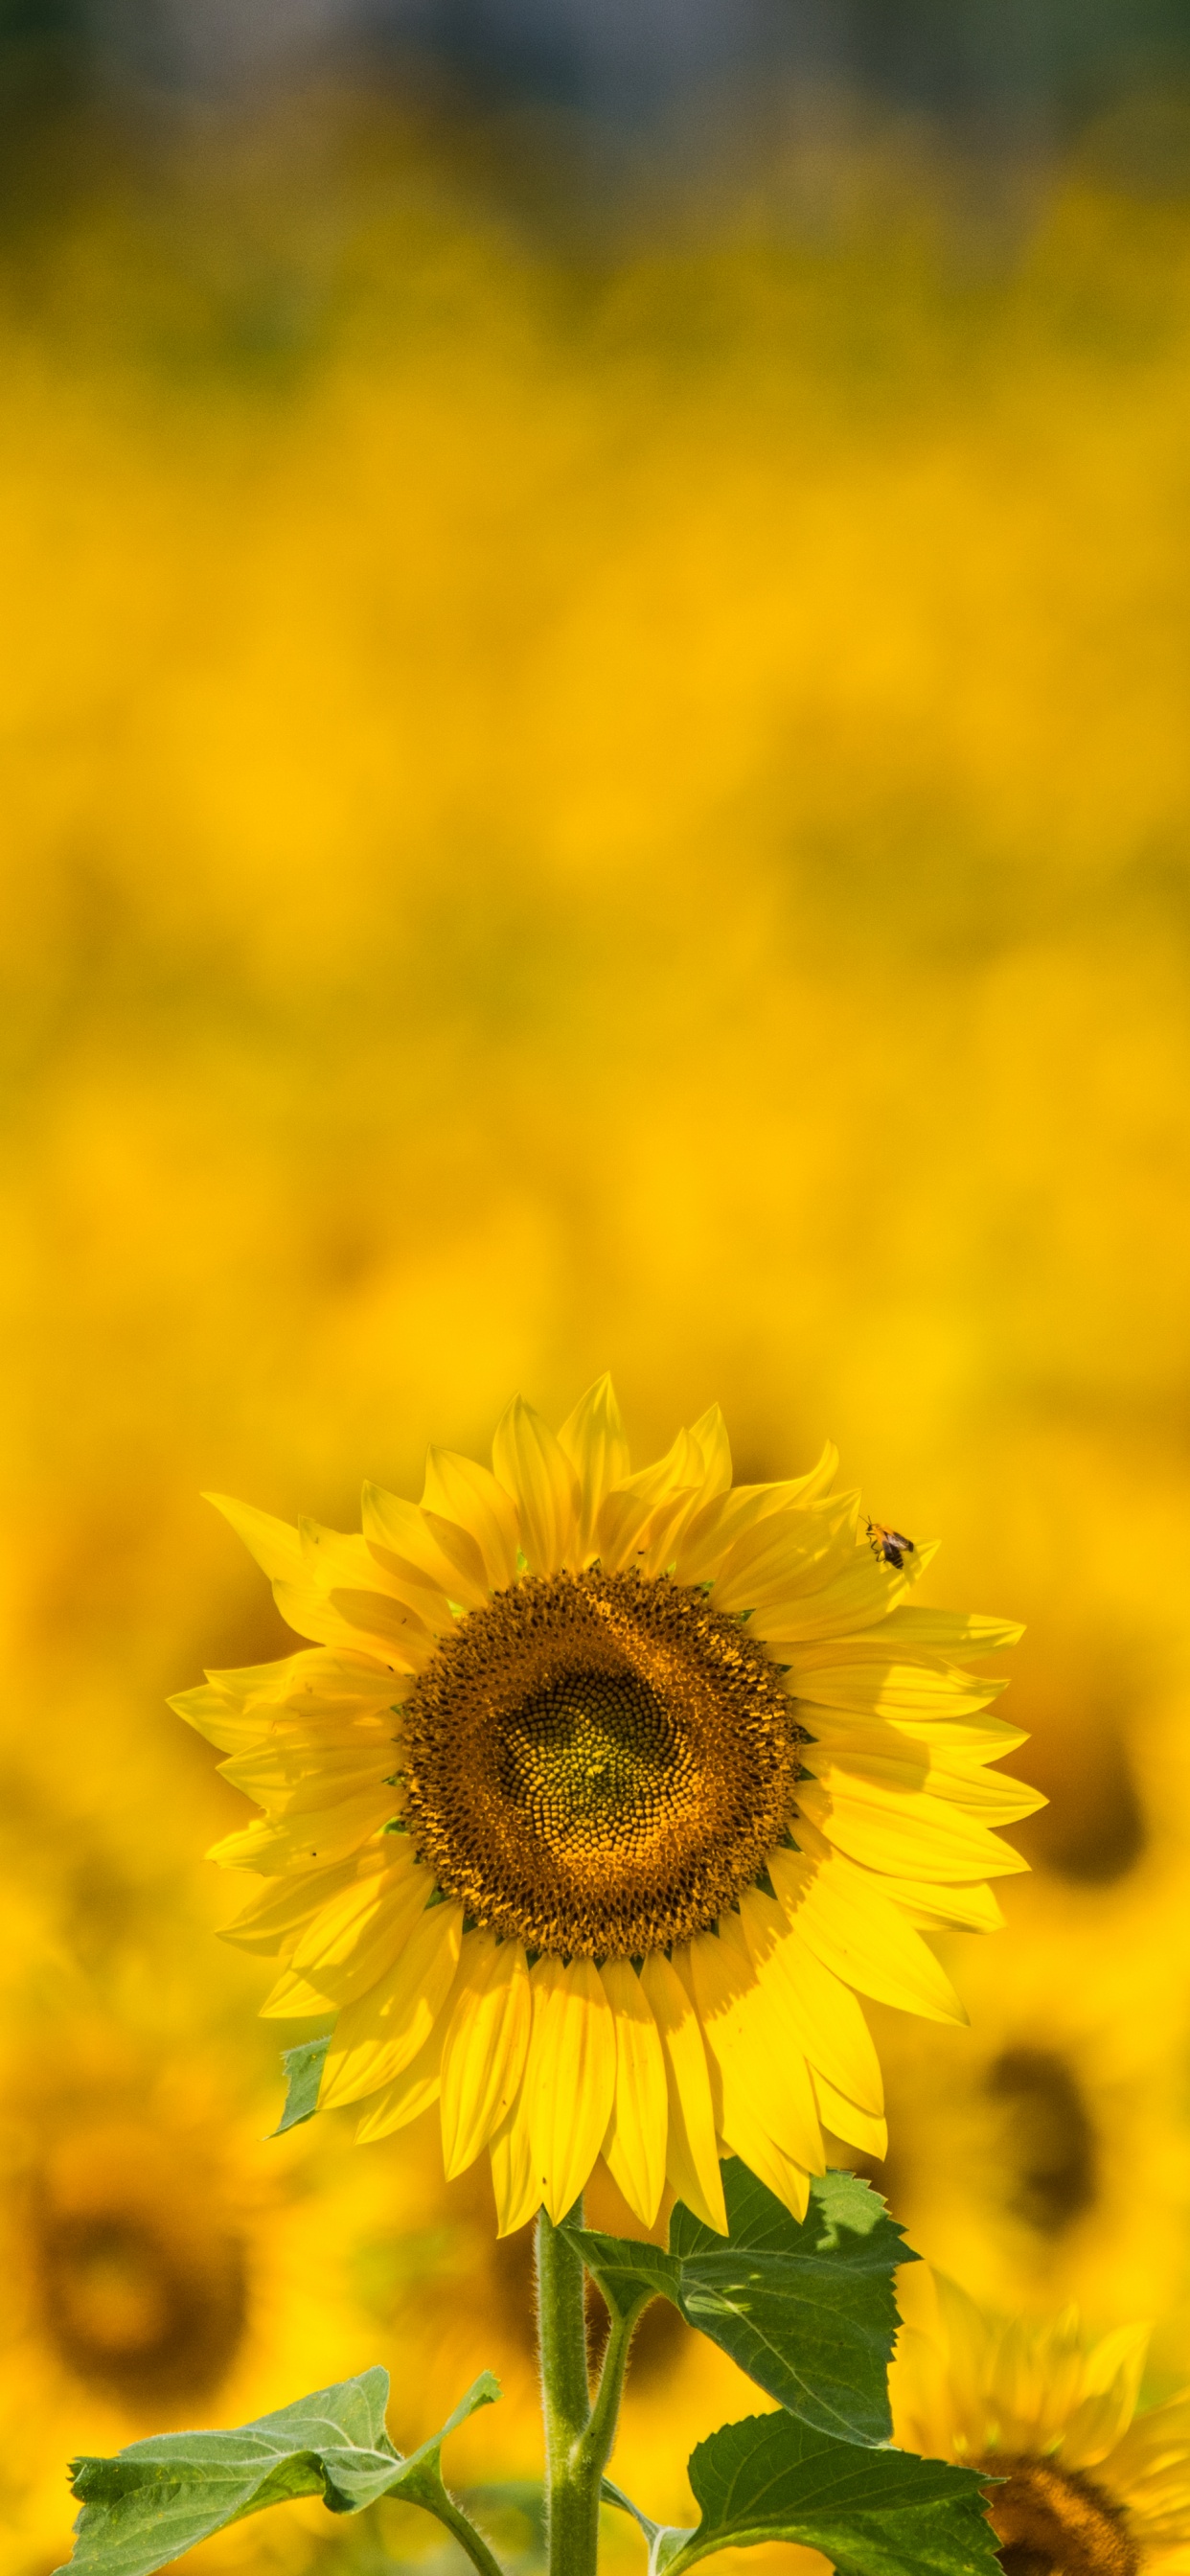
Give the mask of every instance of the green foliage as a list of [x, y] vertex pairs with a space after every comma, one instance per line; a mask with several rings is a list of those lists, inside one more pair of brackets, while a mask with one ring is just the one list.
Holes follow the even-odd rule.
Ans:
[[316, 2110], [324, 2063], [330, 2042], [327, 2035], [297, 2045], [282, 2052], [287, 2091], [281, 2118], [272, 2136], [279, 2136], [312, 2117]]
[[[658, 2525], [605, 2479], [602, 2496], [634, 2516], [648, 2543], [650, 2576], [675, 2576], [722, 2549], [788, 2541], [821, 2550], [840, 2576], [997, 2576], [999, 2563], [977, 2473], [892, 2449], [886, 2380], [896, 2320], [891, 2275], [909, 2255], [880, 2198], [855, 2176], [834, 2172], [813, 2183], [806, 2219], [798, 2221], [735, 2159], [723, 2167], [729, 2233], [721, 2238], [678, 2205], [667, 2250], [574, 2227], [563, 2231], [591, 2271], [618, 2322], [628, 2328], [651, 2297], [664, 2294], [778, 2400], [777, 2411], [724, 2426], [695, 2450], [688, 2470], [701, 2517], [695, 2530]], [[217, 2531], [286, 2498], [320, 2495], [331, 2513], [352, 2514], [384, 2496], [416, 2504], [437, 2517], [483, 2576], [501, 2576], [497, 2558], [442, 2482], [439, 2453], [447, 2433], [500, 2392], [489, 2373], [481, 2376], [440, 2434], [403, 2460], [385, 2430], [388, 2374], [376, 2368], [234, 2431], [173, 2434], [136, 2442], [113, 2458], [75, 2461], [71, 2477], [82, 2506], [69, 2576], [148, 2576]], [[514, 2482], [477, 2491], [474, 2499], [515, 2524], [511, 2567], [545, 2544], [541, 2489]], [[286, 2052], [289, 2092], [282, 2128], [310, 2115], [316, 2099], [325, 2042]], [[572, 2270], [581, 2350], [581, 2273]], [[606, 2444], [592, 2461], [592, 2508]], [[621, 2375], [628, 2335], [611, 2339]]]
[[786, 2540], [822, 2550], [840, 2576], [1000, 2576], [994, 2535], [985, 2520], [977, 2473], [889, 2449], [873, 2449], [832, 2439], [783, 2411], [724, 2426], [695, 2449], [688, 2472], [702, 2518], [694, 2532], [654, 2524], [606, 2481], [604, 2498], [633, 2514], [649, 2542], [649, 2576], [676, 2576], [700, 2559], [723, 2549]]
[[671, 2220], [669, 2251], [588, 2231], [569, 2231], [614, 2315], [626, 2316], [658, 2294], [670, 2298], [690, 2324], [713, 2340], [783, 2407], [820, 2431], [863, 2443], [881, 2443], [891, 2435], [886, 2376], [898, 2319], [891, 2278], [898, 2265], [913, 2259], [879, 2197], [857, 2176], [835, 2171], [813, 2181], [807, 2217], [801, 2223], [735, 2158], [722, 2166], [729, 2227], [727, 2239], [706, 2228], [679, 2203]]
[[320, 2494], [331, 2513], [354, 2513], [386, 2494], [422, 2506], [446, 2523], [480, 2566], [494, 2565], [442, 2483], [438, 2456], [446, 2435], [477, 2409], [499, 2397], [498, 2383], [484, 2372], [439, 2433], [406, 2460], [397, 2453], [384, 2427], [389, 2374], [378, 2366], [237, 2429], [160, 2435], [134, 2443], [111, 2458], [82, 2458], [71, 2464], [72, 2487], [81, 2504], [70, 2576], [147, 2576], [227, 2525], [289, 2498]]

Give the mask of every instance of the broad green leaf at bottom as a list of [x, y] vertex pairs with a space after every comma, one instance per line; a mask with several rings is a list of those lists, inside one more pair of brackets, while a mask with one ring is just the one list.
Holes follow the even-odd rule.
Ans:
[[1000, 2563], [976, 2473], [912, 2454], [837, 2441], [783, 2411], [726, 2425], [695, 2449], [687, 2472], [702, 2516], [694, 2532], [655, 2526], [617, 2490], [605, 2485], [605, 2498], [632, 2511], [650, 2544], [649, 2576], [679, 2576], [698, 2560], [723, 2549], [787, 2540], [821, 2550], [840, 2576], [1000, 2576]]
[[437, 2462], [444, 2437], [478, 2407], [494, 2401], [500, 2390], [490, 2372], [482, 2374], [439, 2434], [406, 2459], [396, 2451], [385, 2429], [389, 2374], [379, 2366], [234, 2430], [186, 2432], [146, 2438], [110, 2458], [84, 2457], [71, 2464], [72, 2491], [82, 2502], [69, 2576], [147, 2576], [227, 2525], [281, 2501], [319, 2493], [332, 2513], [354, 2513], [387, 2493], [421, 2505], [458, 2531], [463, 2518], [447, 2496]]

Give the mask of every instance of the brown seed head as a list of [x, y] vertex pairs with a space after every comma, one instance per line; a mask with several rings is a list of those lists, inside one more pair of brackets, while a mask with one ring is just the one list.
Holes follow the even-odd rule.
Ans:
[[778, 1669], [737, 1620], [713, 1609], [700, 1588], [596, 1569], [522, 1581], [470, 1615], [438, 1652], [403, 1711], [407, 1824], [444, 1894], [459, 1899], [473, 1919], [538, 1951], [587, 1956], [639, 1956], [704, 1931], [758, 1875], [793, 1814], [802, 1731]]
[[989, 2517], [1001, 2543], [1000, 2558], [1008, 2576], [1138, 2576], [1141, 2558], [1127, 2527], [1123, 2510], [1092, 2479], [1081, 2472], [1064, 2470], [1053, 2461], [992, 2453], [979, 2465], [1006, 2482], [987, 2491]]

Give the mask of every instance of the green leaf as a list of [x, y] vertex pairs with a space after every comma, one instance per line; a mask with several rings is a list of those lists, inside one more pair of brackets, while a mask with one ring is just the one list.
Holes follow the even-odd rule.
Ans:
[[715, 2342], [783, 2407], [821, 2430], [853, 2441], [883, 2443], [891, 2433], [886, 2377], [898, 2320], [891, 2275], [912, 2257], [878, 2194], [850, 2172], [833, 2172], [812, 2181], [807, 2217], [801, 2223], [735, 2158], [722, 2167], [729, 2230], [725, 2240], [678, 2205], [671, 2221], [669, 2251], [588, 2231], [568, 2230], [614, 2315], [626, 2316], [656, 2294], [670, 2298], [688, 2322]]
[[271, 2137], [279, 2136], [312, 2117], [316, 2111], [323, 2068], [330, 2041], [330, 2034], [295, 2046], [282, 2052], [287, 2091], [281, 2118]]
[[650, 2544], [649, 2576], [679, 2576], [699, 2559], [726, 2548], [790, 2541], [821, 2550], [840, 2576], [1001, 2576], [994, 2534], [986, 2520], [978, 2473], [907, 2453], [838, 2441], [782, 2411], [726, 2426], [695, 2448], [688, 2472], [702, 2518], [693, 2533], [651, 2524], [625, 2497], [605, 2484], [604, 2497], [633, 2513]]
[[601, 2480], [601, 2502], [620, 2508], [635, 2520], [644, 2536], [648, 2547], [648, 2576], [655, 2576], [656, 2569], [668, 2565], [677, 2550], [686, 2545], [691, 2536], [687, 2530], [674, 2526], [661, 2526], [652, 2521], [624, 2492], [605, 2477]]
[[406, 2460], [395, 2450], [384, 2426], [389, 2374], [379, 2366], [237, 2429], [169, 2434], [138, 2441], [111, 2458], [81, 2458], [71, 2464], [72, 2489], [84, 2507], [76, 2521], [72, 2576], [147, 2576], [218, 2530], [270, 2505], [300, 2496], [321, 2494], [330, 2512], [354, 2513], [387, 2493], [426, 2507], [462, 2538], [471, 2531], [442, 2484], [438, 2457], [446, 2435], [478, 2408], [497, 2399], [500, 2387], [490, 2373], [482, 2374], [441, 2431]]

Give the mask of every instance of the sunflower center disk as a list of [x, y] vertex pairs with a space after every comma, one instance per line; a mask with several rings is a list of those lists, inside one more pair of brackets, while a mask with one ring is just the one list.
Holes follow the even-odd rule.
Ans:
[[1003, 2485], [986, 2490], [989, 2516], [1001, 2545], [999, 2555], [1007, 2576], [1136, 2576], [1141, 2562], [1121, 2512], [1088, 2475], [1063, 2470], [1051, 2461], [989, 2454], [981, 2466], [1006, 2481]]
[[641, 1955], [704, 1930], [757, 1875], [792, 1814], [802, 1732], [778, 1672], [735, 1620], [713, 1610], [701, 1590], [629, 1574], [606, 1576], [594, 1569], [579, 1575], [526, 1579], [469, 1617], [424, 1674], [406, 1710], [408, 1822], [444, 1893], [461, 1899], [472, 1918], [539, 1951], [600, 1957]]
[[683, 1781], [688, 1787], [693, 1769], [687, 1749], [669, 1721], [661, 1694], [630, 1670], [617, 1674], [579, 1669], [533, 1693], [510, 1718], [498, 1768], [501, 1785], [512, 1803], [520, 1805], [544, 1844], [560, 1855], [591, 1859], [611, 1833], [628, 1828], [637, 1844], [680, 1802]]

